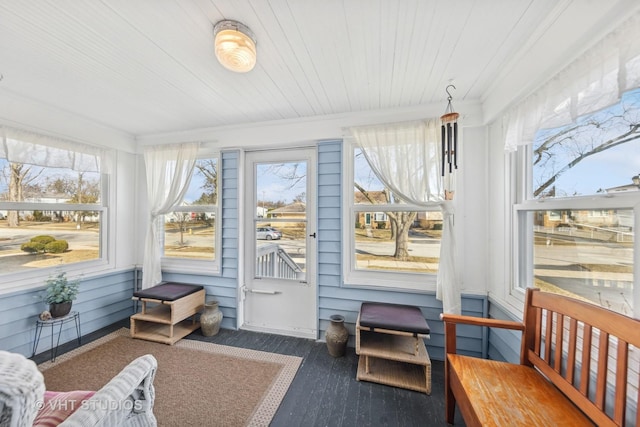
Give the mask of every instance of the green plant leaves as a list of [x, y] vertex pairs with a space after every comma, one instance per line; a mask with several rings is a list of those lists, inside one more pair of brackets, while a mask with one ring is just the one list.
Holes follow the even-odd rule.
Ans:
[[69, 281], [66, 277], [66, 273], [62, 272], [53, 278], [49, 278], [46, 283], [47, 285], [44, 298], [45, 303], [51, 304], [56, 303], [70, 302], [76, 299], [79, 291], [79, 280]]

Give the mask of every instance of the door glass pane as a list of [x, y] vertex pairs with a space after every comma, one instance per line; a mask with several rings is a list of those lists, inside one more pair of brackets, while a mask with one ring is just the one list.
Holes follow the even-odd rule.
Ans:
[[290, 162], [286, 163], [262, 163], [256, 165], [255, 236], [255, 252], [256, 256], [255, 277], [286, 279], [301, 281], [306, 280], [306, 264], [307, 224], [306, 205], [307, 167], [306, 162]]
[[609, 309], [628, 315], [633, 314], [633, 274], [634, 270], [633, 255], [634, 231], [633, 211], [629, 209], [595, 209], [591, 210], [532, 211], [534, 232], [534, 286], [546, 291], [564, 294], [577, 298], [582, 298]]

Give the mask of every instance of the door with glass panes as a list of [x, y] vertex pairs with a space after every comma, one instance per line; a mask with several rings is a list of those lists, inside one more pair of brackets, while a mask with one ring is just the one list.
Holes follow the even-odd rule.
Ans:
[[247, 180], [245, 205], [247, 209], [244, 221], [247, 239], [245, 281], [242, 287], [243, 309], [243, 328], [291, 336], [317, 338], [317, 320], [315, 271], [316, 259], [315, 176], [316, 153], [312, 148], [272, 151], [255, 151], [246, 153]]

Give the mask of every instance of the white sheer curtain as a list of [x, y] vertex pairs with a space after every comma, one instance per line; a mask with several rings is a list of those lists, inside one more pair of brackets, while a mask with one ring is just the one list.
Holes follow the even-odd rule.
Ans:
[[143, 273], [142, 288], [144, 289], [155, 285], [162, 281], [160, 241], [157, 234], [163, 230], [158, 222], [159, 216], [169, 212], [176, 206], [180, 204], [188, 188], [192, 176], [199, 147], [199, 143], [187, 143], [176, 145], [144, 147], [144, 155], [146, 172], [149, 213], [149, 226], [146, 238], [143, 265]]
[[455, 264], [456, 252], [453, 223], [454, 205], [452, 198], [454, 188], [449, 188], [445, 198], [445, 184], [441, 174], [441, 159], [440, 128], [438, 119], [425, 120], [375, 126], [351, 128], [350, 131], [369, 162], [371, 168], [384, 185], [405, 201], [420, 206], [440, 206], [443, 216], [443, 229], [437, 283], [437, 298], [442, 301], [444, 313], [460, 314], [460, 301], [459, 282]]
[[67, 168], [81, 172], [90, 172], [111, 173], [113, 151], [76, 142], [40, 134], [20, 129], [4, 126], [0, 126], [0, 158], [5, 158], [10, 162], [30, 164], [38, 166]]
[[532, 143], [536, 132], [540, 129], [558, 127], [572, 122], [578, 117], [601, 109], [614, 104], [619, 101], [621, 95], [626, 91], [640, 86], [640, 12], [637, 12], [627, 21], [582, 55], [526, 99], [504, 115], [506, 126], [505, 151], [515, 151], [518, 146]]

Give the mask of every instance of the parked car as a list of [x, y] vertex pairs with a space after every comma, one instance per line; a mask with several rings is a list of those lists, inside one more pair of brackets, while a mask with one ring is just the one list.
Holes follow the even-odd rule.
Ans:
[[260, 240], [276, 240], [281, 239], [282, 235], [281, 231], [275, 229], [271, 227], [258, 227], [256, 230], [256, 238]]

